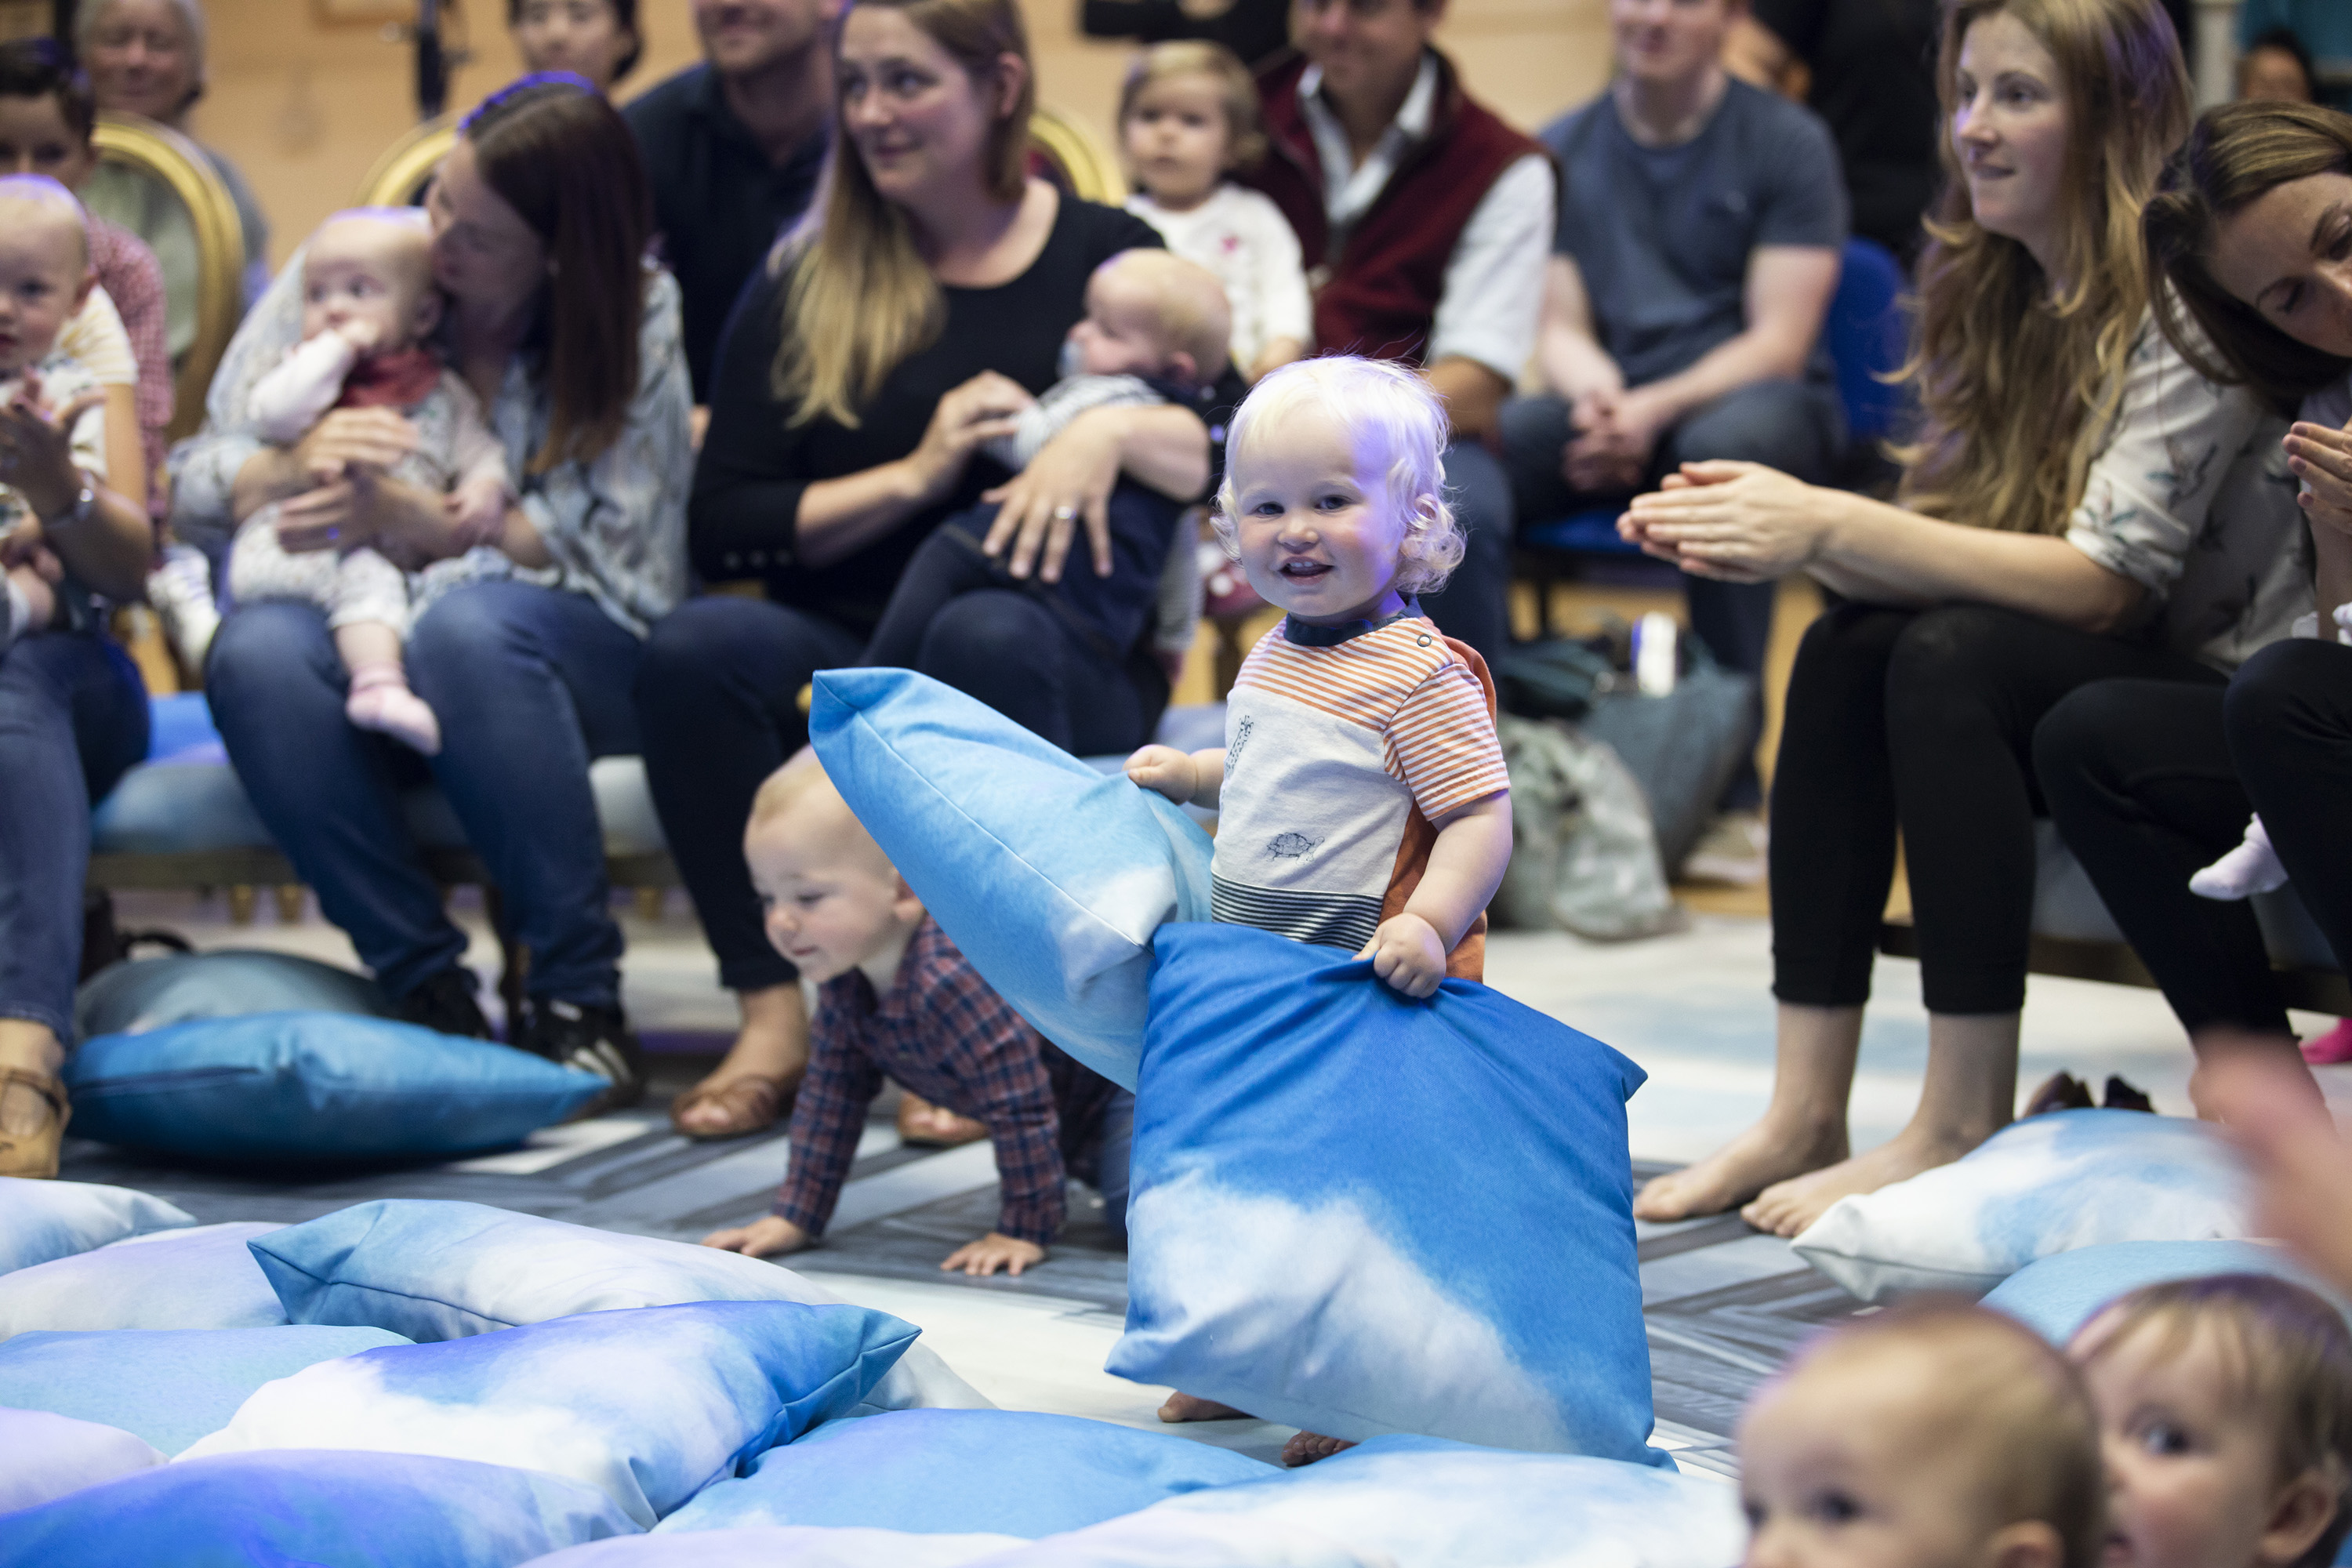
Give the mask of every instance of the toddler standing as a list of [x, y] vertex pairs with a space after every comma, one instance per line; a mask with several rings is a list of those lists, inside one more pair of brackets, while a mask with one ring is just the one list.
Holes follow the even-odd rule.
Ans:
[[1226, 180], [1227, 173], [1254, 163], [1266, 152], [1255, 88], [1246, 68], [1228, 48], [1213, 43], [1185, 41], [1157, 45], [1141, 55], [1124, 84], [1119, 110], [1120, 139], [1139, 190], [1126, 206], [1161, 232], [1171, 251], [1214, 272], [1225, 289], [1232, 313], [1231, 357], [1245, 377], [1253, 381], [1307, 353], [1312, 338], [1311, 301], [1297, 236], [1271, 199]]
[[[266, 439], [287, 447], [298, 442], [332, 407], [389, 406], [402, 411], [418, 431], [418, 447], [387, 471], [389, 478], [447, 495], [461, 543], [486, 545], [501, 531], [512, 492], [502, 447], [486, 423], [473, 394], [423, 342], [439, 322], [443, 303], [431, 278], [428, 231], [421, 210], [354, 209], [332, 216], [310, 237], [304, 258], [302, 340], [249, 394], [248, 412]], [[296, 598], [325, 607], [337, 648], [351, 678], [346, 714], [357, 727], [386, 733], [429, 756], [441, 747], [437, 719], [406, 682], [401, 647], [412, 615], [407, 574], [373, 548], [289, 553], [277, 538], [278, 505], [272, 502], [241, 524], [231, 550], [229, 587], [236, 601]]]

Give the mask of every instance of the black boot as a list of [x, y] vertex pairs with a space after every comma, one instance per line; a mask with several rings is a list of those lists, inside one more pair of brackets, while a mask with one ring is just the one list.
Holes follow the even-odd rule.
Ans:
[[642, 1047], [617, 1006], [576, 1004], [554, 999], [533, 999], [515, 1044], [559, 1064], [596, 1074], [609, 1081], [611, 1089], [578, 1114], [585, 1116], [633, 1105], [643, 1098], [646, 1086]]
[[395, 1016], [401, 1021], [451, 1036], [488, 1039], [492, 1036], [487, 1019], [475, 999], [475, 981], [471, 972], [460, 965], [453, 965], [434, 973], [394, 1003]]

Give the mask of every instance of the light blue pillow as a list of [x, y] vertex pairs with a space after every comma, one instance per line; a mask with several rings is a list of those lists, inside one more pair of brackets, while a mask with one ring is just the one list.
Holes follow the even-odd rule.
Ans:
[[226, 1423], [257, 1388], [324, 1361], [407, 1342], [379, 1330], [289, 1326], [259, 1329], [194, 1331], [32, 1331], [0, 1343], [0, 1405], [43, 1410], [129, 1430], [167, 1455], [176, 1454]]
[[137, 1436], [119, 1428], [43, 1411], [0, 1407], [0, 1515], [45, 1503], [70, 1493], [165, 1463], [165, 1456]]
[[696, 1532], [688, 1536], [656, 1532], [572, 1548], [533, 1561], [521, 1568], [957, 1568], [1023, 1544], [1013, 1536], [978, 1534], [919, 1534], [870, 1528], [749, 1527]]
[[1624, 1102], [1645, 1075], [1613, 1049], [1477, 984], [1450, 980], [1428, 1001], [1411, 1001], [1373, 976], [1370, 965], [1246, 926], [1179, 923], [1159, 932], [1134, 1137], [1127, 1331], [1110, 1354], [1109, 1372], [1229, 1404], [1262, 1417], [1349, 1439], [1402, 1432], [1654, 1464], [1650, 1373], [1633, 1224]]
[[943, 930], [1002, 997], [1065, 1052], [1125, 1088], [1134, 1088], [1143, 1036], [1152, 932], [1165, 921], [1209, 919], [1211, 839], [1174, 805], [1118, 775], [1107, 777], [968, 696], [908, 669], [828, 670], [816, 675], [809, 733], [830, 779]]
[[368, 977], [292, 953], [231, 950], [128, 960], [112, 964], [85, 983], [76, 994], [75, 1023], [81, 1038], [118, 1033], [136, 1034], [190, 1020], [287, 1011], [311, 1011], [382, 1016], [388, 1010], [379, 987]]
[[2344, 1303], [2322, 1282], [2279, 1247], [2253, 1241], [2130, 1242], [2087, 1247], [2052, 1256], [2026, 1266], [1987, 1294], [1982, 1304], [2008, 1313], [2062, 1348], [2105, 1305], [2147, 1285], [2232, 1274], [2256, 1274], [2280, 1279], [2310, 1289], [2345, 1310]]
[[[292, 1322], [376, 1325], [421, 1343], [595, 1311], [727, 1300], [835, 1304], [841, 1298], [778, 1264], [698, 1246], [586, 1227], [461, 1201], [386, 1199], [357, 1205], [278, 1232], [251, 1248]], [[869, 1407], [993, 1408], [928, 1347], [916, 1343], [866, 1397]]]
[[136, 1035], [109, 1035], [87, 1040], [68, 1060], [64, 1076], [75, 1107], [74, 1132], [100, 1141], [196, 1158], [337, 1162], [452, 1154], [516, 1143], [535, 1129], [565, 1120], [608, 1087], [602, 1079], [494, 1042], [452, 1037], [388, 1020], [337, 1013], [283, 1012], [186, 1022]]
[[289, 1321], [246, 1242], [283, 1227], [268, 1223], [230, 1223], [157, 1232], [0, 1276], [0, 1341], [30, 1331], [188, 1330], [270, 1327]]
[[188, 1458], [269, 1448], [350, 1448], [516, 1464], [597, 1486], [637, 1525], [646, 1528], [753, 1456], [856, 1406], [919, 1331], [882, 1312], [847, 1306], [713, 1302], [594, 1313], [434, 1344], [395, 1346], [312, 1366], [254, 1392], [226, 1426], [186, 1449]]
[[989, 1532], [1031, 1539], [1083, 1528], [1184, 1492], [1255, 1479], [1279, 1473], [1258, 1460], [1180, 1437], [1065, 1415], [1001, 1411], [926, 1410], [890, 1413], [819, 1426], [804, 1437], [761, 1455], [742, 1479], [714, 1484], [660, 1526], [661, 1531], [688, 1531], [760, 1525], [886, 1528], [913, 1532]]
[[194, 1217], [172, 1204], [130, 1189], [75, 1182], [0, 1177], [0, 1275], [80, 1253], [131, 1237], [195, 1224]]
[[1390, 1437], [1371, 1441], [1305, 1468], [1248, 1485], [1186, 1494], [1116, 1522], [1148, 1537], [1154, 1526], [1202, 1514], [1298, 1527], [1328, 1536], [1370, 1561], [1413, 1568], [1717, 1568], [1741, 1558], [1748, 1534], [1736, 1484], [1717, 1478], [1588, 1458], [1513, 1453], [1419, 1438]]
[[627, 1533], [634, 1528], [600, 1492], [572, 1481], [520, 1468], [442, 1458], [369, 1453], [295, 1451], [250, 1454], [168, 1465], [79, 1492], [0, 1521], [0, 1568], [503, 1568], [569, 1545]]
[[1852, 1293], [1874, 1302], [1906, 1291], [1950, 1290], [1979, 1296], [2034, 1260], [2078, 1248], [2132, 1241], [2240, 1239], [2250, 1234], [2245, 1178], [2240, 1161], [2216, 1129], [2201, 1121], [2125, 1110], [2079, 1110], [2032, 1116], [2002, 1130], [1962, 1159], [1875, 1192], [1841, 1199], [1791, 1243], [1799, 1255]]

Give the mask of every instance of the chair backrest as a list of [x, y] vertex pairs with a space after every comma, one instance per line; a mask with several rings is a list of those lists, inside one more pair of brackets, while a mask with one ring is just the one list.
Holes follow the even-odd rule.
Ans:
[[1853, 440], [1876, 441], [1894, 432], [1908, 402], [1905, 390], [1877, 379], [1900, 368], [1908, 352], [1909, 327], [1902, 302], [1908, 280], [1893, 253], [1873, 240], [1851, 237], [1844, 247], [1840, 281], [1824, 326]]
[[195, 331], [175, 374], [174, 415], [166, 433], [173, 441], [194, 433], [204, 418], [206, 392], [243, 312], [242, 281], [246, 262], [243, 227], [231, 193], [202, 149], [180, 132], [139, 116], [109, 112], [99, 117], [91, 138], [100, 162], [123, 167], [164, 189], [186, 211], [194, 239], [198, 263]]
[[401, 206], [419, 205], [436, 170], [454, 144], [457, 134], [457, 116], [446, 114], [412, 128], [386, 148], [371, 167], [359, 188], [354, 205], [364, 206]]

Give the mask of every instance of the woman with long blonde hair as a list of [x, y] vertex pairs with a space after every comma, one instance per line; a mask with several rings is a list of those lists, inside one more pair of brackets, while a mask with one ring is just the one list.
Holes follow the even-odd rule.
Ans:
[[688, 521], [691, 557], [707, 579], [761, 579], [764, 596], [690, 601], [655, 629], [638, 690], [649, 780], [668, 840], [744, 1020], [734, 1051], [673, 1116], [690, 1136], [754, 1132], [776, 1120], [805, 1066], [807, 1028], [794, 965], [769, 946], [740, 841], [758, 784], [807, 740], [799, 698], [815, 669], [860, 663], [894, 596], [912, 571], [989, 579], [928, 616], [903, 661], [969, 692], [1071, 751], [1125, 753], [1149, 739], [1168, 689], [1147, 646], [1146, 621], [1181, 504], [1206, 488], [1210, 441], [1202, 417], [1181, 406], [1099, 408], [1080, 415], [1015, 475], [980, 450], [1056, 378], [1065, 336], [1084, 313], [1087, 279], [1112, 254], [1162, 243], [1139, 217], [1067, 195], [1027, 171], [1034, 74], [1014, 0], [856, 0], [835, 39], [835, 126], [829, 166], [808, 216], [746, 289], [719, 353]]
[[[1751, 463], [1698, 463], [1635, 503], [1621, 527], [1647, 551], [1697, 573], [1760, 581], [1803, 570], [1843, 599], [1807, 631], [1791, 680], [1773, 787], [1770, 854], [1777, 1011], [1775, 1089], [1763, 1119], [1712, 1158], [1646, 1186], [1635, 1214], [1661, 1221], [1736, 1206], [1762, 1229], [1794, 1236], [1843, 1195], [1870, 1191], [1958, 1157], [2011, 1119], [2036, 864], [2032, 742], [2038, 721], [2074, 689], [2116, 677], [2219, 685], [2247, 654], [2284, 633], [2299, 608], [2298, 525], [2292, 492], [2271, 473], [2284, 425], [2247, 392], [2208, 381], [2157, 331], [2137, 226], [2166, 157], [2189, 129], [2189, 82], [2172, 27], [2156, 0], [1947, 0], [1938, 68], [1948, 178], [1920, 268], [1917, 350], [1906, 370], [1923, 414], [1895, 504], [1806, 485]], [[1892, 1141], [1852, 1156], [1846, 1114], [1878, 929], [1892, 880], [1899, 827], [1914, 910], [1929, 1024], [1927, 1079], [1915, 1116]]]

